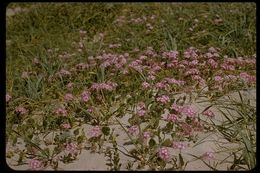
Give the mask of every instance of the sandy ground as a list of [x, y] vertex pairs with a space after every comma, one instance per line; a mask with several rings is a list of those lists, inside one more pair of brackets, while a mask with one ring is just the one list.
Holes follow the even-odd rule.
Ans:
[[[199, 134], [199, 139], [203, 139], [199, 145], [192, 144], [188, 147], [186, 149], [182, 150], [182, 154], [185, 161], [189, 161], [185, 169], [186, 170], [210, 170], [210, 168], [201, 161], [189, 155], [191, 153], [194, 155], [199, 156], [203, 155], [205, 152], [210, 151], [216, 152], [226, 147], [230, 149], [237, 147], [239, 147], [235, 144], [229, 143], [228, 141], [224, 140], [222, 136], [216, 132], [211, 132], [207, 133], [203, 133]], [[106, 159], [104, 154], [92, 153], [88, 150], [82, 150], [81, 154], [78, 157], [78, 159], [71, 163], [67, 164], [60, 163], [58, 169], [59, 170], [108, 170], [108, 166], [106, 166]], [[129, 140], [127, 136], [124, 132], [119, 125], [114, 125], [110, 128], [115, 128], [115, 133], [119, 135], [117, 140], [119, 147], [122, 151], [126, 151], [122, 147], [124, 142]], [[243, 96], [252, 100], [251, 104], [256, 105], [256, 90], [254, 89], [248, 92], [242, 91]], [[196, 99], [196, 102], [192, 103], [192, 104], [197, 110], [202, 111], [206, 107], [211, 103], [207, 102], [197, 103], [204, 99]], [[12, 169], [17, 170], [28, 170], [28, 165], [12, 166], [15, 162], [10, 159], [6, 159], [7, 163]], [[220, 153], [215, 153], [215, 157], [214, 161], [210, 161], [210, 165], [211, 164], [219, 162], [227, 157], [227, 152], [218, 152]], [[120, 163], [122, 163], [121, 170], [126, 170], [125, 165], [126, 167], [127, 162], [133, 159], [119, 152], [120, 156]], [[220, 123], [223, 118], [218, 112], [214, 120], [216, 123]], [[222, 170], [227, 170], [228, 164], [221, 164], [217, 166], [217, 169]], [[126, 122], [131, 115], [125, 115], [119, 120], [123, 123], [129, 124]], [[230, 97], [236, 100], [239, 100], [239, 96], [237, 93], [233, 93]], [[179, 151], [171, 148], [170, 151], [172, 155], [177, 155]], [[90, 127], [89, 125], [84, 125], [85, 134], [87, 134]], [[134, 147], [132, 145], [123, 146], [127, 149], [128, 150]], [[21, 140], [20, 148], [23, 148], [23, 143]], [[7, 145], [6, 151], [10, 150], [9, 149], [10, 145]], [[231, 157], [226, 160], [232, 161]], [[48, 170], [53, 170], [50, 168], [45, 168]], [[163, 121], [159, 124], [162, 125]], [[212, 108], [214, 112], [214, 107]], [[215, 142], [218, 141], [218, 143]]]

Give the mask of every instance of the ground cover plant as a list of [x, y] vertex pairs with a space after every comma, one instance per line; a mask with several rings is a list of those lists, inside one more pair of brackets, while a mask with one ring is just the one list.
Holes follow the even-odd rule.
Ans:
[[[14, 169], [23, 169], [41, 170], [50, 169], [59, 170], [78, 161], [80, 156], [86, 151], [90, 152], [89, 157], [98, 154], [102, 156], [106, 166], [96, 168], [106, 170], [187, 170], [191, 169], [226, 170], [252, 170], [256, 164], [256, 109], [255, 100], [256, 72], [256, 5], [252, 3], [12, 3], [7, 6], [6, 27], [6, 163]], [[196, 167], [197, 163], [206, 167]], [[89, 158], [85, 158], [86, 165]]]

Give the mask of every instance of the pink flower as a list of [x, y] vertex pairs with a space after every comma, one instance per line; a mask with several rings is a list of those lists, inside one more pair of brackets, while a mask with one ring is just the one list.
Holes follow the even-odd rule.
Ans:
[[166, 147], [162, 147], [161, 149], [160, 147], [158, 154], [160, 158], [164, 160], [168, 160], [170, 158], [170, 154], [167, 148]]
[[139, 109], [145, 109], [145, 103], [143, 102], [139, 102], [137, 105], [138, 108], [139, 106]]
[[147, 82], [143, 82], [142, 84], [142, 88], [145, 89], [149, 88], [150, 86], [151, 85]]
[[192, 47], [188, 48], [188, 49], [184, 51], [184, 56], [185, 58], [189, 58], [194, 59], [198, 57], [197, 52], [197, 50], [193, 47]]
[[166, 89], [169, 85], [163, 82], [159, 82], [157, 83], [156, 83], [155, 87], [158, 89]]
[[198, 80], [198, 81], [202, 79], [201, 76], [197, 75], [192, 75], [192, 79], [194, 80]]
[[229, 65], [226, 63], [222, 64], [221, 66], [224, 70], [228, 70], [232, 71], [236, 69], [235, 68], [233, 65]]
[[90, 94], [89, 91], [84, 91], [81, 95], [81, 99], [83, 102], [87, 102], [90, 98]]
[[182, 131], [184, 135], [191, 135], [193, 131], [191, 130], [193, 130], [191, 126], [192, 125], [190, 125], [186, 123], [182, 123], [181, 125]]
[[215, 154], [211, 151], [207, 151], [209, 152], [204, 153], [202, 156], [203, 159], [207, 160], [211, 160], [215, 158], [214, 155]]
[[6, 102], [9, 102], [10, 101], [12, 97], [7, 93], [6, 96]]
[[183, 107], [182, 112], [183, 113], [187, 115], [187, 117], [191, 117], [191, 118], [195, 116], [196, 112], [195, 111], [192, 107], [188, 106], [184, 106], [186, 107]]
[[60, 125], [65, 129], [70, 129], [71, 127], [72, 126], [68, 123]]
[[210, 59], [207, 61], [210, 66], [214, 69], [216, 69], [218, 65], [217, 61], [216, 63], [215, 60], [211, 59]]
[[31, 159], [29, 163], [29, 167], [33, 170], [39, 170], [42, 166], [42, 162], [36, 159]]
[[24, 114], [28, 111], [23, 107], [19, 106], [15, 108], [15, 112], [17, 113]]
[[144, 140], [148, 140], [150, 137], [150, 132], [144, 132], [143, 135]]
[[185, 142], [173, 142], [172, 147], [176, 149], [180, 149], [181, 150], [186, 148], [187, 146], [188, 145], [183, 143]]
[[155, 76], [154, 75], [150, 75], [146, 78], [149, 80], [155, 80]]
[[70, 143], [66, 144], [65, 150], [72, 154], [76, 154], [77, 153], [78, 145], [74, 143]]
[[94, 107], [90, 107], [86, 110], [90, 113], [93, 113], [94, 111]]
[[207, 110], [202, 113], [202, 114], [211, 118], [213, 118], [215, 116], [213, 112], [211, 110]]
[[171, 109], [173, 109], [177, 112], [180, 113], [182, 111], [183, 107], [184, 106], [180, 106], [176, 104], [172, 104]]
[[139, 133], [139, 129], [137, 125], [135, 125], [131, 126], [129, 129], [128, 127], [128, 132], [132, 135], [137, 135]]
[[146, 110], [140, 109], [142, 110], [138, 110], [137, 113], [139, 116], [144, 116], [146, 112]]
[[66, 116], [67, 116], [67, 111], [63, 108], [59, 108], [55, 110], [55, 113], [59, 115]]
[[194, 68], [190, 69], [184, 74], [187, 75], [199, 75], [200, 71], [198, 69]]
[[194, 66], [195, 66], [200, 62], [198, 60], [194, 60], [190, 62], [189, 65]]
[[60, 76], [60, 77], [65, 76], [70, 76], [71, 74], [69, 71], [62, 69], [56, 74]]
[[69, 93], [64, 96], [64, 101], [67, 102], [73, 101], [74, 98], [72, 94]]
[[101, 135], [101, 130], [99, 126], [97, 125], [95, 126], [90, 130], [89, 135], [92, 137], [97, 137]]
[[174, 114], [168, 114], [166, 120], [169, 121], [176, 122], [177, 120], [177, 116]]
[[215, 76], [214, 79], [215, 81], [219, 82], [223, 80], [224, 79], [220, 76]]
[[167, 52], [163, 52], [162, 56], [163, 54], [163, 57], [173, 60], [177, 59], [177, 57], [179, 53], [178, 51], [171, 51]]
[[105, 83], [93, 83], [91, 87], [92, 90], [98, 90], [102, 89], [110, 91], [114, 90], [117, 86], [117, 83], [109, 82]]
[[241, 74], [240, 72], [240, 76], [239, 74], [240, 78], [242, 78], [245, 82], [249, 82], [254, 83], [256, 81], [256, 77], [254, 76], [252, 76], [246, 73], [247, 72], [242, 72]]
[[171, 101], [170, 100], [169, 96], [163, 95], [161, 96], [156, 98], [157, 101], [163, 103], [164, 104], [166, 104]]

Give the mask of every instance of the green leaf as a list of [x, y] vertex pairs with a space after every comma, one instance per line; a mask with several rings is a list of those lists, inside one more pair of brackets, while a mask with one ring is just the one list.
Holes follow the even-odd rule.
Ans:
[[102, 126], [102, 131], [105, 136], [108, 136], [110, 133], [110, 128], [108, 126], [104, 126], [103, 128]]
[[172, 131], [173, 129], [173, 123], [172, 122], [168, 122], [164, 128], [163, 127], [162, 131], [168, 133]]
[[179, 152], [179, 157], [180, 165], [183, 166], [184, 165], [184, 161], [182, 156]]
[[78, 128], [74, 130], [73, 133], [74, 135], [78, 135], [79, 133], [79, 128]]
[[166, 166], [166, 162], [163, 160], [161, 158], [158, 162], [161, 168], [164, 168]]
[[128, 141], [123, 144], [124, 145], [132, 145], [133, 143], [133, 141]]
[[171, 140], [169, 138], [165, 140], [162, 144], [162, 146], [170, 147], [172, 144]]
[[154, 139], [150, 139], [149, 142], [149, 147], [154, 147], [156, 145], [156, 141]]
[[78, 144], [83, 142], [84, 138], [84, 136], [82, 135], [77, 137], [77, 142]]

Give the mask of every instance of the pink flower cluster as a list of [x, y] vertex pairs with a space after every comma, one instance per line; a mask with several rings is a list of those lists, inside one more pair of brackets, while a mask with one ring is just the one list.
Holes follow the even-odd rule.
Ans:
[[177, 80], [173, 78], [169, 78], [167, 77], [163, 79], [165, 80], [163, 81], [166, 81], [170, 84], [176, 84], [180, 86], [185, 84], [185, 81], [181, 80]]
[[257, 82], [256, 81], [256, 77], [248, 74], [246, 72], [242, 72], [241, 74], [240, 72], [240, 76], [239, 74], [240, 78], [241, 78], [245, 81], [251, 83]]
[[198, 69], [194, 68], [190, 69], [184, 73], [186, 74], [184, 75], [199, 75], [200, 73], [200, 71]]
[[220, 82], [224, 79], [220, 76], [215, 76], [214, 79], [216, 82]]
[[66, 143], [65, 150], [72, 154], [76, 154], [78, 149], [78, 145], [74, 143], [68, 143], [67, 145]]
[[71, 127], [72, 126], [68, 123], [64, 123], [66, 124], [62, 124], [61, 127], [65, 129], [70, 129]]
[[195, 48], [193, 47], [191, 47], [189, 48], [188, 49], [184, 51], [184, 57], [188, 59], [196, 59], [198, 56], [197, 52], [199, 51]]
[[81, 99], [84, 103], [85, 102], [89, 101], [90, 97], [90, 92], [88, 91], [83, 91], [81, 95]]
[[235, 70], [235, 66], [231, 65], [226, 64], [228, 63], [223, 63], [221, 66], [222, 69], [225, 70], [231, 71]]
[[192, 126], [186, 123], [182, 123], [181, 126], [183, 135], [192, 135], [193, 131]]
[[203, 159], [207, 160], [211, 160], [215, 158], [214, 153], [211, 151], [207, 151], [209, 152], [205, 152], [202, 156]]
[[157, 96], [156, 100], [161, 103], [166, 104], [170, 102], [170, 100], [169, 96], [163, 95], [158, 97]]
[[19, 106], [15, 108], [15, 112], [17, 113], [24, 114], [28, 111], [24, 108], [25, 107]]
[[95, 108], [91, 106], [86, 110], [90, 113], [93, 113], [95, 109]]
[[147, 50], [145, 51], [145, 55], [147, 55], [147, 56], [155, 58], [157, 55], [158, 54], [154, 51], [153, 47], [147, 47]]
[[106, 83], [93, 83], [91, 87], [92, 90], [102, 90], [113, 91], [117, 86], [117, 84], [112, 82], [108, 82]]
[[176, 149], [180, 149], [181, 150], [186, 148], [187, 146], [188, 145], [183, 142], [173, 142], [172, 147]]
[[175, 122], [177, 121], [177, 116], [174, 114], [167, 114], [166, 120], [168, 121]]
[[143, 90], [144, 89], [148, 89], [150, 86], [151, 85], [147, 82], [143, 82], [142, 85]]
[[210, 58], [218, 58], [219, 56], [218, 50], [220, 49], [211, 47], [210, 49], [209, 47], [207, 54], [206, 52], [205, 57]]
[[182, 113], [187, 115], [187, 117], [191, 117], [191, 118], [195, 116], [196, 115], [196, 111], [190, 106], [185, 105], [187, 106], [181, 106], [174, 104], [172, 104], [171, 109], [173, 109], [178, 113]]
[[100, 66], [103, 67], [108, 67], [113, 65], [117, 68], [115, 69], [120, 69], [127, 63], [127, 59], [129, 55], [130, 54], [126, 53], [123, 55], [112, 54], [108, 53], [109, 54], [104, 54], [101, 56], [95, 57], [98, 59], [102, 60], [102, 62]]
[[143, 102], [139, 102], [137, 106], [137, 115], [142, 116], [144, 116], [146, 112], [145, 105], [145, 103]]
[[142, 72], [143, 69], [142, 60], [138, 59], [133, 61], [128, 65], [128, 66], [133, 69], [139, 72]]
[[167, 58], [171, 60], [176, 60], [179, 53], [178, 51], [170, 51], [168, 52], [163, 52], [162, 56], [165, 58]]
[[39, 170], [42, 166], [42, 162], [36, 159], [32, 159], [29, 161], [29, 165], [30, 169], [35, 170]]
[[171, 105], [171, 109], [174, 109], [177, 113], [181, 113], [183, 108], [183, 106], [178, 105], [174, 103], [174, 104]]
[[97, 125], [95, 126], [90, 130], [89, 135], [92, 137], [99, 137], [101, 134], [101, 130], [99, 126]]
[[211, 68], [216, 69], [218, 67], [218, 63], [213, 59], [210, 58], [207, 62], [211, 67]]
[[213, 112], [211, 110], [207, 110], [202, 113], [202, 114], [208, 117], [213, 118], [215, 116]]
[[150, 132], [144, 132], [143, 135], [144, 140], [148, 140], [151, 136]]
[[191, 118], [195, 116], [196, 115], [196, 111], [190, 106], [184, 106], [181, 111], [183, 113], [187, 115], [187, 117], [191, 117]]
[[165, 81], [161, 81], [161, 82], [156, 83], [155, 87], [158, 89], [165, 89], [169, 87], [169, 83], [168, 85]]
[[164, 160], [168, 160], [170, 158], [170, 154], [168, 149], [165, 147], [163, 147], [159, 149], [158, 154], [159, 157]]
[[64, 101], [66, 102], [70, 102], [74, 100], [74, 96], [70, 93], [67, 93], [64, 97]]
[[138, 135], [139, 133], [139, 129], [137, 125], [134, 125], [129, 128], [128, 129], [129, 134], [134, 135]]
[[72, 75], [71, 74], [71, 72], [67, 71], [69, 70], [61, 69], [60, 71], [55, 74], [61, 77], [68, 76]]
[[56, 114], [64, 116], [67, 116], [67, 112], [65, 108], [59, 107], [61, 108], [57, 108], [55, 111]]

